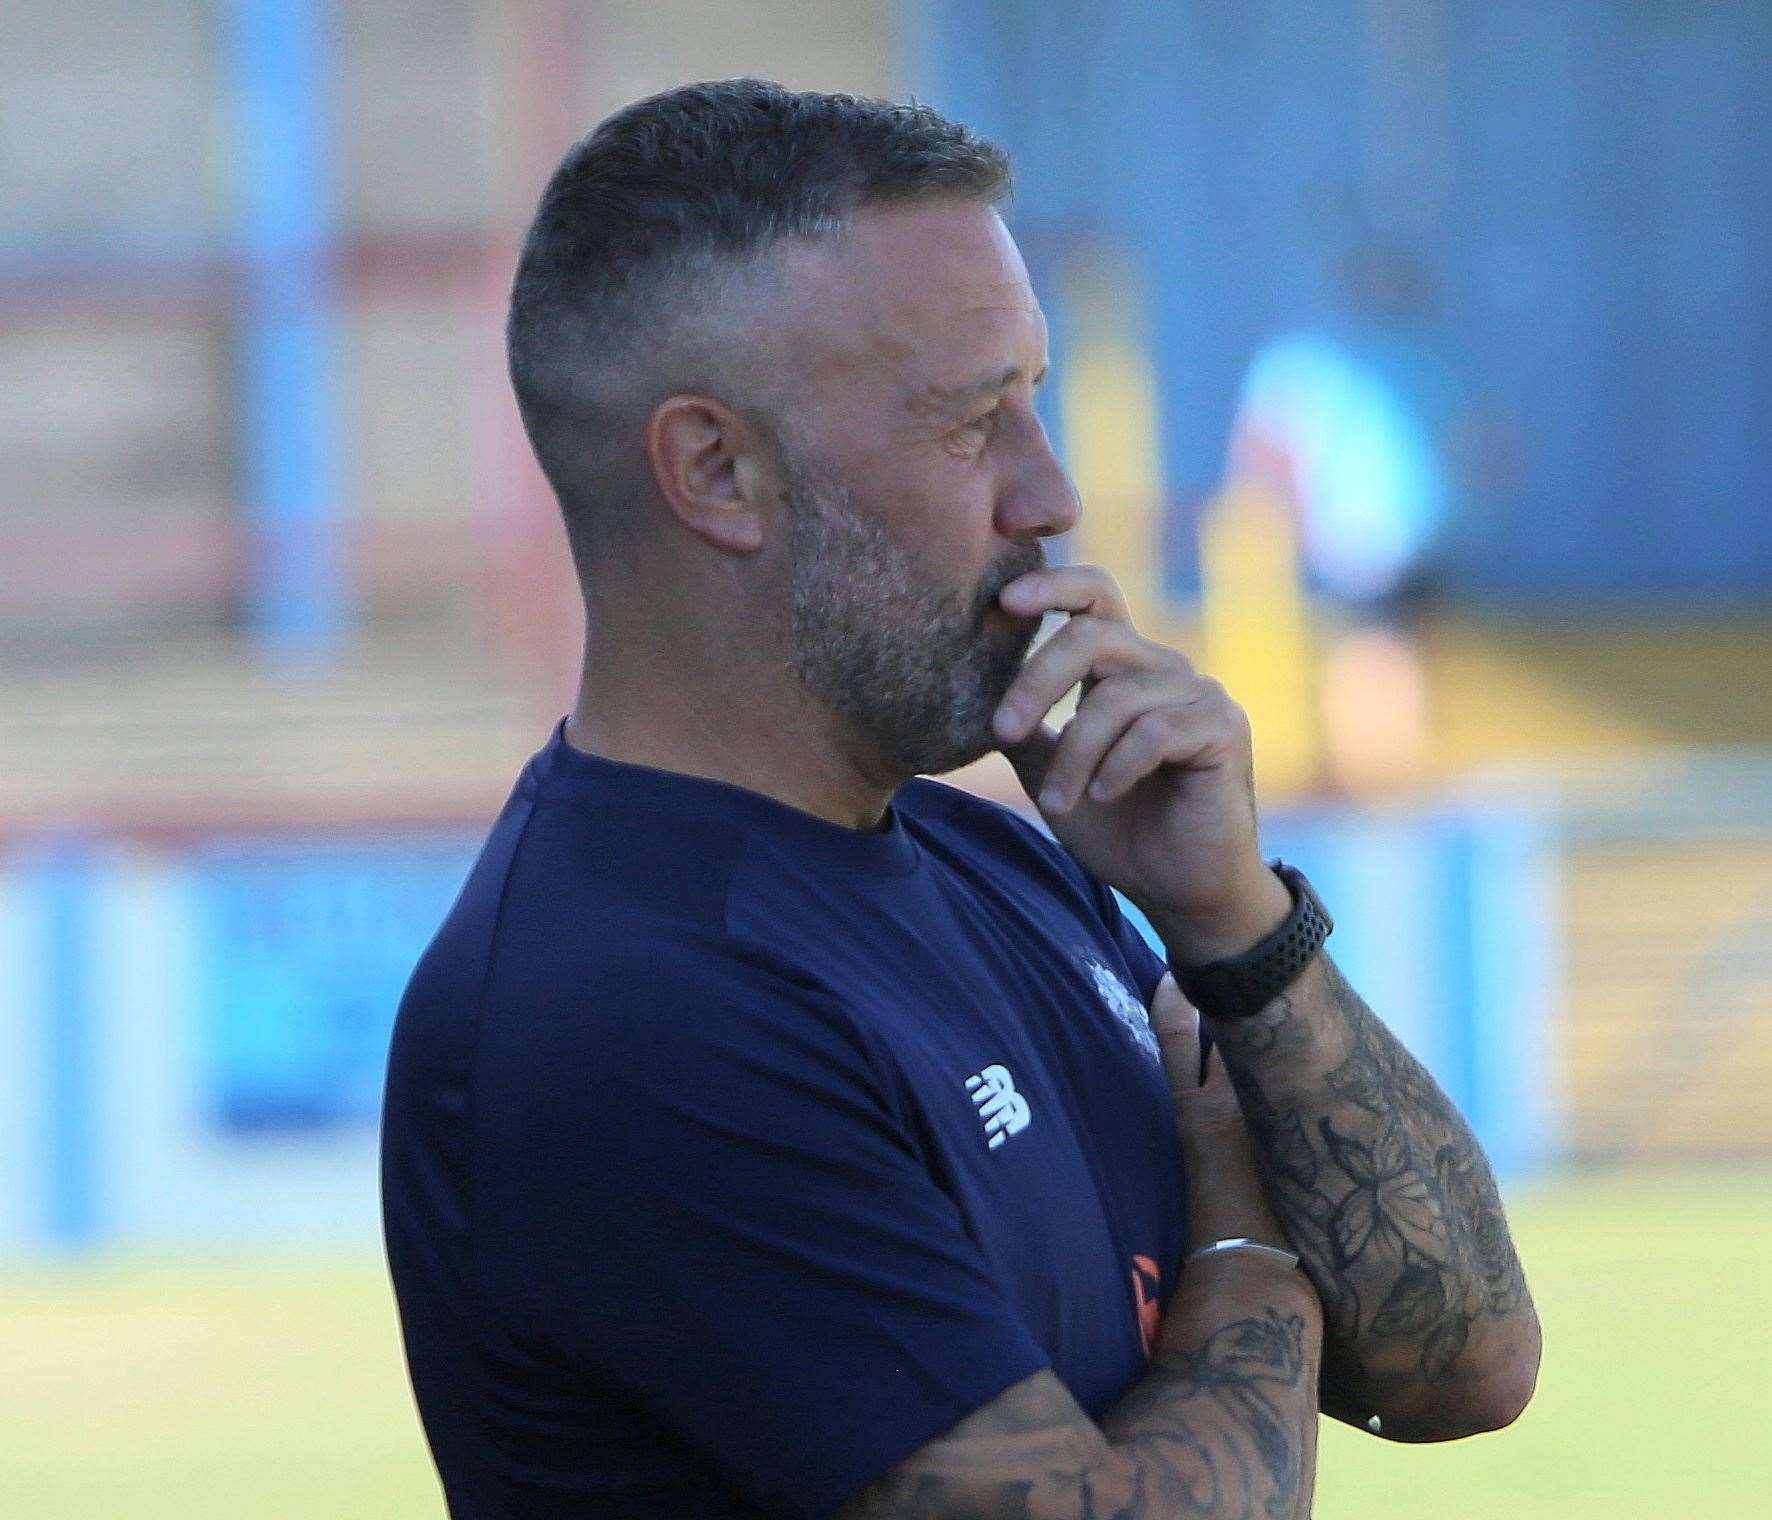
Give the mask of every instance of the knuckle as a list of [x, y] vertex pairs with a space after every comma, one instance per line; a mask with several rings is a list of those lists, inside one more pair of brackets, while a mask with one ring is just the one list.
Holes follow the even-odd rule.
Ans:
[[1118, 672], [1100, 679], [1092, 690], [1092, 698], [1103, 708], [1111, 707], [1122, 720], [1128, 720], [1138, 715], [1151, 704], [1148, 687], [1132, 673]]
[[1190, 717], [1185, 707], [1174, 705], [1155, 710], [1147, 716], [1154, 737], [1166, 741], [1182, 737], [1191, 726]]
[[1224, 713], [1226, 720], [1233, 732], [1241, 736], [1248, 736], [1251, 731], [1251, 724], [1246, 710], [1243, 706], [1227, 696], [1225, 700]]
[[1198, 677], [1195, 668], [1186, 655], [1170, 646], [1159, 641], [1141, 636], [1141, 642], [1151, 656], [1153, 665], [1168, 675], [1191, 679]]

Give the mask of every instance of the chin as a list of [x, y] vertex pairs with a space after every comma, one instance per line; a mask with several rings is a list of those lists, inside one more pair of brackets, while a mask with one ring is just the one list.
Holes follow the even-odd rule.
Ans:
[[914, 774], [945, 775], [971, 764], [997, 749], [998, 745], [990, 726], [988, 713], [996, 708], [993, 702], [986, 716], [962, 732], [949, 732], [942, 743], [919, 746], [917, 752], [906, 759]]
[[960, 770], [983, 758], [992, 751], [990, 746], [982, 745], [940, 757], [937, 763], [916, 768], [915, 774], [934, 776], [944, 776]]

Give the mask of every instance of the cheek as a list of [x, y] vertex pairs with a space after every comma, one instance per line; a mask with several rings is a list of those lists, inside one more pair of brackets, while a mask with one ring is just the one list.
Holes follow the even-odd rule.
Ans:
[[975, 467], [956, 467], [919, 482], [914, 492], [907, 494], [905, 524], [911, 543], [927, 554], [933, 564], [967, 573], [984, 568], [996, 552], [993, 495], [982, 473]]

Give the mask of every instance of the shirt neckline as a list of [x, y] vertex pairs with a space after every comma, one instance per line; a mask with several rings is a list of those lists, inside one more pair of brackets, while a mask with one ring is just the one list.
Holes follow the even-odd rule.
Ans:
[[589, 754], [571, 745], [566, 738], [564, 717], [531, 763], [538, 781], [605, 806], [668, 807], [674, 811], [734, 821], [759, 838], [793, 856], [876, 875], [899, 876], [913, 872], [921, 858], [920, 849], [906, 828], [901, 810], [890, 802], [878, 830], [859, 830], [834, 823], [734, 783]]

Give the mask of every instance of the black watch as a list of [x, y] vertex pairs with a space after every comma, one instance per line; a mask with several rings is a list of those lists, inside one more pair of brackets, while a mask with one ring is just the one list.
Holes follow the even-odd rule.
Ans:
[[1315, 957], [1333, 928], [1333, 921], [1302, 872], [1277, 860], [1270, 865], [1292, 895], [1293, 907], [1283, 923], [1244, 954], [1197, 967], [1170, 965], [1181, 993], [1204, 1015], [1216, 1019], [1242, 1019], [1256, 1014], [1296, 980]]

